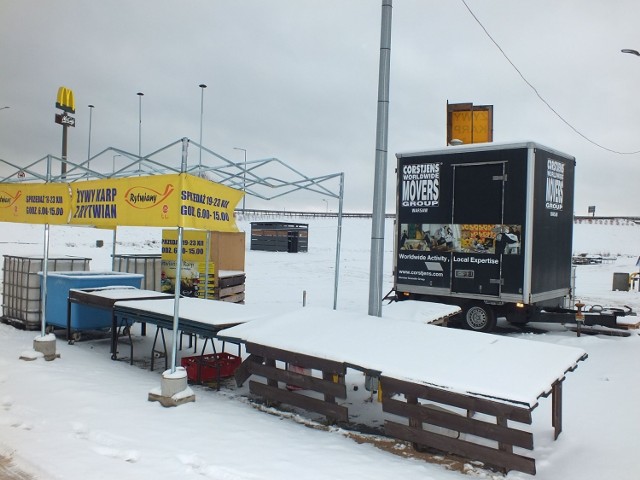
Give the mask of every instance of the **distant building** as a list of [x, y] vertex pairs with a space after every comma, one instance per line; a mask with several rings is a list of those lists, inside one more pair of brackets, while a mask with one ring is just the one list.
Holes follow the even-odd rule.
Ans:
[[298, 223], [274, 222], [251, 222], [251, 239], [250, 250], [257, 250], [295, 253], [308, 251], [308, 224]]

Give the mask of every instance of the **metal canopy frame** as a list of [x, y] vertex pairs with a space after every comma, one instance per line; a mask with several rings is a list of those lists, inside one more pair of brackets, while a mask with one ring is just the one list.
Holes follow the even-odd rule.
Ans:
[[[189, 173], [243, 191], [247, 194], [263, 200], [271, 200], [301, 191], [305, 191], [337, 199], [339, 207], [337, 229], [333, 309], [337, 309], [337, 302], [344, 191], [344, 172], [328, 174], [314, 177], [308, 176], [277, 158], [270, 158], [237, 162], [232, 161], [204, 146], [185, 137], [175, 141], [146, 155], [142, 156], [114, 147], [109, 147], [79, 163], [49, 154], [25, 166], [21, 166], [0, 158], [0, 164], [10, 167], [12, 173], [0, 179], [0, 183], [69, 183], [78, 181], [180, 173]], [[184, 145], [191, 145], [204, 155], [200, 155], [197, 163], [189, 165], [188, 158], [184, 151]], [[112, 165], [111, 171], [97, 170], [94, 165]], [[115, 157], [124, 158], [125, 164], [115, 169]], [[59, 174], [55, 174], [53, 166], [60, 165]], [[283, 172], [278, 176], [273, 173], [274, 168]], [[62, 174], [62, 164], [66, 164], [66, 171]], [[105, 163], [105, 158], [112, 161]]]
[[[184, 173], [200, 176], [235, 189], [242, 190], [251, 196], [265, 200], [272, 200], [298, 191], [303, 190], [338, 199], [342, 208], [342, 193], [340, 188], [334, 189], [327, 187], [326, 183], [338, 178], [342, 184], [344, 172], [311, 177], [303, 173], [277, 158], [270, 158], [239, 162], [235, 162], [187, 138], [190, 145], [207, 154], [197, 163], [187, 165]], [[71, 182], [92, 179], [105, 179], [144, 175], [173, 174], [182, 172], [179, 153], [172, 155], [172, 149], [180, 149], [184, 139], [179, 139], [149, 154], [142, 156], [114, 147], [109, 147], [82, 162], [78, 163], [52, 155], [46, 155], [25, 167], [0, 159], [0, 164], [4, 164], [15, 170], [9, 175], [1, 179], [1, 183], [33, 182]], [[97, 160], [112, 157], [112, 171], [97, 170], [90, 165], [108, 165]], [[67, 164], [67, 172], [58, 174], [48, 170], [50, 165]], [[126, 164], [115, 170], [115, 159], [119, 156], [126, 160]], [[285, 174], [279, 177], [271, 172], [277, 167]], [[212, 162], [208, 165], [204, 161], [208, 159]]]

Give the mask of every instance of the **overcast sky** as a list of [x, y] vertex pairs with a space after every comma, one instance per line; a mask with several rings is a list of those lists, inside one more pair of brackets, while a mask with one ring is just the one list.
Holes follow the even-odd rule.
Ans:
[[[246, 148], [248, 161], [276, 157], [309, 176], [345, 172], [345, 211], [372, 211], [381, 9], [380, 0], [180, 0], [115, 0], [90, 2], [85, 0], [0, 0], [0, 106], [11, 107], [0, 111], [0, 158], [24, 166], [48, 154], [61, 155], [61, 126], [54, 123], [56, 93], [60, 85], [74, 90], [77, 126], [69, 131], [69, 159], [78, 162], [88, 158], [89, 104], [96, 105], [91, 116], [91, 155], [113, 146], [136, 154], [138, 150], [140, 92], [142, 92], [142, 154], [151, 152], [184, 137], [199, 141], [202, 82], [208, 86], [204, 91], [203, 145], [227, 158], [241, 162]], [[446, 146], [446, 102], [494, 106], [494, 141], [533, 140], [577, 157], [575, 214], [586, 215], [588, 205], [596, 205], [598, 215], [640, 215], [640, 154], [619, 155], [593, 145], [562, 121], [540, 100], [470, 14], [462, 0], [394, 0], [392, 30], [387, 211], [394, 211], [395, 153]], [[619, 52], [623, 48], [640, 49], [640, 3], [636, 0], [605, 2], [598, 0], [466, 0], [467, 4], [526, 79], [569, 124], [593, 142], [620, 152], [640, 151], [640, 57]], [[337, 209], [337, 201], [316, 195], [296, 195], [265, 204], [247, 197], [246, 207]], [[99, 159], [109, 171], [114, 160], [110, 154]]]

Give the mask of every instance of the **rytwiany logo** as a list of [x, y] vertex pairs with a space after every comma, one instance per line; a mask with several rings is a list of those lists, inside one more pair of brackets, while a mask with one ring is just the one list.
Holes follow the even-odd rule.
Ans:
[[163, 202], [174, 190], [173, 185], [167, 184], [163, 193], [147, 187], [137, 186], [131, 188], [125, 192], [125, 201], [134, 208], [141, 209], [146, 209], [151, 208]]
[[16, 196], [13, 196], [7, 192], [5, 191], [0, 191], [0, 208], [7, 208], [12, 206], [18, 199], [21, 195], [21, 191], [17, 191], [15, 195]]

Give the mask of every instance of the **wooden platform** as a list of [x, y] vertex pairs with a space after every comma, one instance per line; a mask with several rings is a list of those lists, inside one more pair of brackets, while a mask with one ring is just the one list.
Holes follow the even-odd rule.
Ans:
[[620, 319], [618, 322], [618, 328], [624, 329], [627, 330], [636, 330], [640, 329], [640, 320], [639, 320], [635, 323], [620, 323]]
[[246, 276], [244, 272], [232, 272], [220, 271], [216, 286], [214, 290], [214, 299], [234, 303], [243, 303], [245, 299], [245, 284]]
[[[350, 421], [347, 407], [336, 401], [347, 397], [344, 379], [347, 369], [358, 370], [377, 380], [381, 391], [383, 412], [393, 416], [385, 419], [385, 432], [392, 437], [412, 443], [417, 449], [430, 448], [452, 453], [502, 469], [535, 474], [535, 459], [520, 452], [534, 449], [533, 436], [527, 429], [540, 398], [552, 396], [551, 425], [556, 439], [562, 430], [562, 387], [566, 373], [573, 371], [587, 355], [580, 349], [437, 327], [409, 321], [405, 322], [350, 313], [307, 308], [275, 318], [257, 320], [220, 332], [219, 336], [244, 343], [249, 356], [235, 373], [238, 385], [253, 377], [249, 390], [272, 404], [283, 403], [323, 415], [329, 423]], [[288, 365], [297, 365], [296, 371], [289, 371]]]

